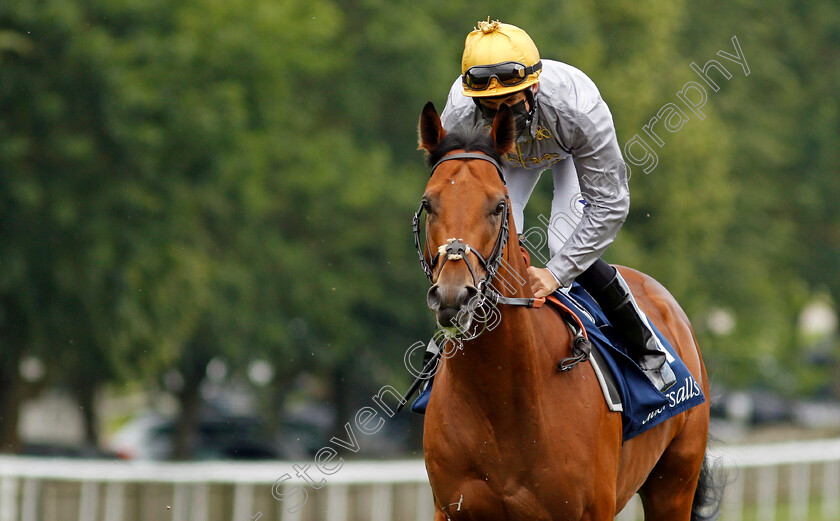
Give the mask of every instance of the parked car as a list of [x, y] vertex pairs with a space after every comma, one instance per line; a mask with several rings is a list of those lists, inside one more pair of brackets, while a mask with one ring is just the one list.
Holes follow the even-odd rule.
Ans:
[[[195, 459], [204, 460], [229, 459], [250, 460], [279, 458], [279, 452], [266, 434], [264, 422], [258, 418], [250, 417], [223, 417], [204, 413], [199, 421], [198, 432], [193, 455]], [[108, 449], [124, 459], [164, 460], [172, 459], [174, 448], [175, 420], [156, 413], [150, 413], [137, 418], [115, 433], [108, 444]]]

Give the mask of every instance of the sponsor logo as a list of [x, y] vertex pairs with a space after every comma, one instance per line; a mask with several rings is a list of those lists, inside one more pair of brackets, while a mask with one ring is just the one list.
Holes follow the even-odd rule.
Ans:
[[694, 378], [690, 377], [685, 378], [684, 383], [679, 389], [672, 391], [666, 395], [669, 401], [669, 407], [672, 408], [696, 396], [701, 395], [701, 390], [697, 381]]
[[664, 407], [662, 407], [651, 412], [642, 423], [643, 426], [645, 424], [660, 414], [664, 411], [666, 407], [662, 406]]
[[694, 378], [689, 376], [685, 378], [682, 386], [675, 390], [670, 392], [665, 395], [668, 400], [668, 405], [652, 411], [648, 415], [642, 422], [642, 426], [661, 414], [667, 409], [673, 408], [682, 403], [702, 394], [699, 384]]

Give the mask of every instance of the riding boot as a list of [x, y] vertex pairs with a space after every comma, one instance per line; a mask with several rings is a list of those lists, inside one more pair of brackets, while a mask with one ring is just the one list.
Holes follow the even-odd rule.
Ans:
[[605, 286], [594, 292], [588, 290], [598, 303], [620, 337], [627, 349], [629, 354], [636, 362], [653, 384], [663, 393], [676, 383], [676, 379], [674, 373], [667, 361], [666, 353], [659, 348], [654, 334], [646, 319], [634, 303], [628, 287], [617, 271], [615, 277]]

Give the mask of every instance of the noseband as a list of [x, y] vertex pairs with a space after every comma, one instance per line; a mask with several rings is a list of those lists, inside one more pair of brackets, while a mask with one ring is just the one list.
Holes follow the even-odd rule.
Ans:
[[[493, 250], [487, 258], [483, 257], [476, 249], [464, 243], [461, 239], [449, 238], [446, 243], [439, 246], [437, 252], [430, 262], [426, 259], [424, 248], [421, 244], [420, 233], [420, 220], [424, 207], [423, 203], [413, 217], [413, 232], [421, 266], [428, 279], [433, 282], [433, 274], [436, 269], [442, 269], [447, 261], [464, 260], [473, 278], [473, 282], [481, 295], [495, 301], [502, 296], [488, 287], [501, 266], [503, 252], [509, 237], [509, 218], [510, 202], [506, 194], [502, 221]], [[445, 161], [461, 159], [477, 159], [489, 162], [495, 167], [502, 181], [506, 185], [505, 179], [500, 165], [492, 158], [484, 154], [466, 152], [444, 156], [432, 167], [430, 175], [433, 175], [438, 166]], [[479, 280], [468, 257], [470, 253], [474, 255], [486, 273], [485, 277]]]

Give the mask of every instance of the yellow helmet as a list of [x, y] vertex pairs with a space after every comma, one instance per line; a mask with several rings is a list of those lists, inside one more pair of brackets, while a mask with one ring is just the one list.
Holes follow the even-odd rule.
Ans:
[[478, 21], [478, 27], [467, 35], [462, 60], [462, 82], [464, 89], [463, 94], [470, 97], [493, 97], [517, 92], [537, 83], [541, 68], [539, 53], [534, 43], [525, 31], [513, 25], [492, 21], [488, 17], [488, 21]]

